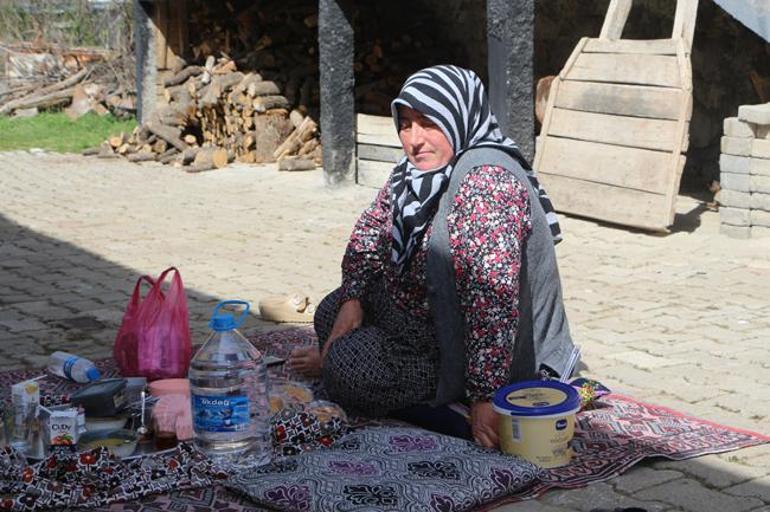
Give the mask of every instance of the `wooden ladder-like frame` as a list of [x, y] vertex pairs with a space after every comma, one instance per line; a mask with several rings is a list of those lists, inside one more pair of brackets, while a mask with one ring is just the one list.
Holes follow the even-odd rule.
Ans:
[[692, 107], [692, 80], [690, 56], [698, 4], [698, 0], [678, 0], [671, 39], [632, 40], [620, 38], [634, 0], [611, 0], [599, 38], [582, 38], [552, 84], [535, 159], [535, 168], [558, 211], [654, 231], [666, 231], [674, 219], [676, 198], [685, 161]]

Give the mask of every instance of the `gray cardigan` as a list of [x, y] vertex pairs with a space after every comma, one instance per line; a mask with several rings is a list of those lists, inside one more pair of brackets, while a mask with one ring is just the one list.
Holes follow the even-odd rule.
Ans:
[[466, 366], [465, 323], [457, 295], [454, 268], [450, 250], [447, 217], [460, 184], [469, 171], [482, 165], [492, 165], [505, 168], [527, 187], [530, 199], [532, 229], [522, 248], [522, 265], [520, 273], [519, 322], [516, 339], [510, 341], [513, 345], [513, 361], [510, 373], [510, 382], [533, 379], [542, 363], [561, 374], [565, 370], [573, 345], [563, 305], [560, 281], [552, 235], [542, 207], [537, 199], [539, 193], [532, 185], [521, 165], [507, 153], [495, 148], [476, 148], [468, 151], [461, 156], [453, 169], [447, 190], [441, 198], [437, 212], [434, 216], [427, 257], [427, 284], [428, 298], [440, 348], [440, 366], [437, 393], [432, 405], [445, 404], [465, 398], [465, 376]]

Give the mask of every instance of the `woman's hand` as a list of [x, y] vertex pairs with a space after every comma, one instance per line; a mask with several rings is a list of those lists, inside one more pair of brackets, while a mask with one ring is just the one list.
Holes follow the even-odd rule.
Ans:
[[342, 304], [339, 310], [330, 334], [328, 339], [324, 345], [321, 354], [321, 365], [325, 358], [333, 341], [342, 336], [361, 326], [363, 321], [363, 309], [358, 299], [350, 299]]
[[491, 402], [480, 401], [472, 404], [471, 409], [471, 427], [473, 438], [477, 443], [485, 447], [491, 448], [495, 448], [499, 446], [498, 428], [498, 414], [494, 409]]

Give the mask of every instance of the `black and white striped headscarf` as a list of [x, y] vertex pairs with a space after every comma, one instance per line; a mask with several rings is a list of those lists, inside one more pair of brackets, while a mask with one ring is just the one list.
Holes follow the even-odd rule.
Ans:
[[398, 96], [391, 104], [392, 116], [399, 130], [398, 107], [402, 105], [420, 112], [439, 127], [451, 143], [455, 154], [453, 160], [444, 167], [432, 170], [422, 171], [414, 167], [405, 156], [394, 169], [392, 181], [393, 224], [392, 235], [393, 239], [392, 260], [402, 271], [435, 213], [441, 195], [446, 188], [455, 162], [468, 149], [482, 147], [492, 147], [503, 150], [519, 161], [526, 171], [532, 184], [539, 192], [539, 200], [545, 212], [555, 243], [561, 240], [561, 233], [557, 218], [550, 200], [536, 178], [531, 168], [513, 141], [502, 134], [496, 119], [490, 109], [488, 99], [482, 82], [473, 71], [449, 65], [440, 65], [424, 69], [410, 76], [404, 84]]

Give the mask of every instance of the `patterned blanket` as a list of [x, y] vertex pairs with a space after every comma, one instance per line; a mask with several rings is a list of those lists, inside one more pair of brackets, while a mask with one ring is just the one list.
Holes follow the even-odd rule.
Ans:
[[[27, 497], [43, 495], [68, 485], [68, 489], [87, 489], [86, 495], [67, 494], [72, 500], [57, 506], [84, 506], [97, 511], [153, 511], [200, 512], [212, 510], [235, 512], [268, 510], [257, 503], [281, 510], [450, 510], [485, 509], [538, 496], [552, 488], [575, 488], [612, 478], [647, 457], [664, 457], [676, 460], [729, 451], [770, 441], [767, 436], [690, 417], [665, 408], [640, 402], [628, 397], [614, 394], [602, 398], [595, 409], [579, 412], [573, 446], [575, 457], [569, 465], [539, 472], [523, 461], [484, 450], [463, 441], [396, 423], [363, 424], [328, 450], [319, 450], [281, 459], [258, 472], [249, 472], [223, 479], [223, 475], [207, 474], [208, 465], [192, 456], [188, 446], [139, 464], [103, 460], [103, 452], [88, 462], [122, 475], [136, 472], [138, 467], [155, 468], [157, 478], [102, 478], [92, 471], [90, 488], [71, 476], [59, 478], [45, 462], [16, 471], [11, 457], [0, 461], [0, 509], [29, 510], [44, 509]], [[251, 338], [265, 352], [284, 357], [291, 346], [315, 342], [308, 329], [292, 329]], [[67, 395], [73, 386], [60, 379], [51, 378], [41, 381], [43, 393], [48, 396]], [[10, 384], [41, 373], [20, 371], [0, 374], [0, 386], [7, 394]], [[115, 374], [114, 365], [108, 360], [98, 362], [105, 375]], [[168, 471], [162, 475], [156, 471], [164, 464]], [[26, 493], [34, 480], [37, 491]], [[181, 476], [176, 485], [169, 476]]]

